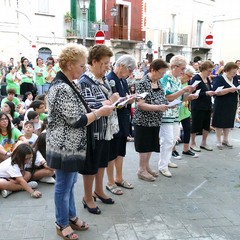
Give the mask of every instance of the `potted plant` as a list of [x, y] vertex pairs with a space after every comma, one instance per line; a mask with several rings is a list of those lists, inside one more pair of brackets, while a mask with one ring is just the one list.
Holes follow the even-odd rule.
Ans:
[[64, 16], [64, 21], [67, 22], [71, 22], [72, 20], [72, 16], [70, 12], [66, 12]]

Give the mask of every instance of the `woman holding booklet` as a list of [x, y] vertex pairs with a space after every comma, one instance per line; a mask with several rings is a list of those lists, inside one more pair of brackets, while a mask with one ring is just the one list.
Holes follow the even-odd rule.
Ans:
[[159, 173], [151, 169], [149, 164], [152, 151], [153, 152], [159, 152], [160, 149], [159, 144], [159, 131], [163, 112], [167, 110], [168, 106], [167, 107], [168, 102], [164, 96], [164, 92], [162, 88], [159, 80], [163, 77], [168, 67], [167, 63], [160, 59], [156, 59], [151, 63], [149, 71], [138, 84], [136, 88], [137, 94], [148, 93], [144, 99], [138, 99], [136, 107], [134, 116], [135, 142], [135, 149], [139, 154], [139, 166], [137, 174], [139, 179], [150, 182], [155, 181], [157, 177]]
[[[179, 107], [177, 106], [173, 108], [169, 108], [163, 115], [162, 120], [162, 126], [161, 124], [159, 139], [160, 137], [160, 157], [158, 165], [159, 170], [162, 175], [166, 177], [171, 177], [172, 175], [168, 169], [169, 167], [173, 168], [177, 168], [177, 164], [171, 162], [172, 150], [179, 136], [180, 131], [179, 122]], [[190, 93], [196, 88], [192, 86], [186, 86], [182, 88], [180, 77], [183, 75], [186, 68], [187, 63], [183, 56], [179, 55], [175, 55], [177, 56], [172, 57], [170, 61], [170, 69], [168, 73], [164, 75], [164, 76], [161, 80], [161, 84], [163, 89], [165, 93], [166, 98], [170, 103], [175, 100], [180, 100], [182, 95], [186, 93]], [[180, 157], [177, 151], [174, 152]]]
[[[234, 127], [234, 121], [236, 113], [237, 106], [238, 100], [238, 89], [239, 83], [236, 74], [237, 74], [238, 66], [233, 62], [228, 62], [224, 67], [224, 72], [222, 75], [218, 75], [214, 80], [213, 85], [213, 90], [218, 89], [223, 86], [223, 89], [219, 91], [216, 91], [216, 96], [214, 104], [212, 125], [216, 128], [217, 146], [218, 149], [222, 150], [224, 146], [228, 148], [234, 147], [229, 143], [228, 138], [229, 133], [230, 129]], [[223, 140], [220, 139], [223, 134]]]
[[[191, 131], [191, 150], [199, 152], [203, 149], [209, 151], [213, 150], [211, 146], [207, 145], [207, 139], [208, 133], [210, 129], [210, 125], [212, 106], [211, 97], [216, 94], [212, 89], [210, 79], [211, 72], [214, 66], [211, 61], [204, 61], [200, 67], [200, 73], [195, 75], [192, 79], [190, 83], [192, 84], [196, 81], [201, 81], [197, 84], [196, 91], [201, 90], [197, 99], [191, 101], [192, 126]], [[195, 137], [197, 133], [202, 133], [202, 138], [200, 148], [196, 145]]]

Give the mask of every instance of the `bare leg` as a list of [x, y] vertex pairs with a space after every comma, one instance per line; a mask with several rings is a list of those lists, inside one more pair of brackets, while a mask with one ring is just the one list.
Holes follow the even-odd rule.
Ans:
[[114, 164], [116, 160], [116, 159], [108, 162], [108, 167], [106, 169], [108, 180], [107, 185], [109, 186], [113, 186], [115, 184], [114, 177]]
[[83, 197], [85, 201], [90, 208], [95, 208], [96, 206], [93, 200], [92, 193], [93, 182], [94, 180], [95, 175], [83, 175], [84, 191], [84, 197]]
[[13, 180], [8, 181], [4, 179], [0, 179], [0, 189], [2, 190], [17, 191], [22, 191], [23, 189], [23, 187], [19, 184], [15, 183], [15, 181]]
[[201, 144], [202, 146], [206, 146], [208, 144], [206, 142], [208, 134], [208, 131], [207, 131], [203, 129], [202, 134], [202, 140]]
[[221, 142], [221, 137], [223, 129], [221, 128], [215, 128], [216, 135], [217, 141], [217, 143], [221, 143], [222, 141]]
[[191, 133], [191, 146], [196, 146], [195, 137], [196, 139], [196, 133]]
[[35, 172], [32, 177], [32, 180], [39, 180], [44, 177], [52, 177], [54, 174], [54, 170], [49, 169], [45, 168], [41, 169], [40, 169], [36, 171]]
[[95, 176], [95, 192], [100, 196], [103, 198], [107, 199], [108, 198], [110, 197], [108, 196], [107, 196], [103, 190], [103, 180], [105, 168], [100, 168], [99, 167], [98, 172]]
[[122, 156], [118, 156], [115, 160], [116, 177], [115, 180], [116, 182], [121, 183], [123, 180], [122, 172], [123, 164], [123, 158]]
[[223, 128], [223, 141], [226, 143], [228, 143], [228, 138], [230, 130], [230, 128]]

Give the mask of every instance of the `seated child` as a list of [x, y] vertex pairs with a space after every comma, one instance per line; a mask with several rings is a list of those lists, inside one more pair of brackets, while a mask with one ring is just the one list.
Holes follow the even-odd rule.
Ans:
[[26, 173], [27, 176], [25, 176], [24, 165], [30, 162], [34, 155], [33, 150], [28, 144], [23, 143], [18, 146], [13, 152], [11, 157], [0, 163], [0, 188], [2, 196], [5, 198], [10, 194], [15, 191], [19, 191], [23, 190], [27, 191], [30, 195], [30, 196], [34, 198], [38, 198], [42, 196], [41, 192], [33, 190], [33, 188], [37, 188], [38, 184], [36, 182], [32, 182], [26, 183], [28, 182], [24, 179], [29, 177], [29, 173]]
[[33, 147], [33, 146], [36, 141], [38, 137], [39, 136], [35, 134], [34, 131], [34, 127], [33, 122], [31, 122], [27, 121], [24, 125], [24, 136], [27, 140], [30, 146]]
[[42, 122], [43, 121], [39, 120], [39, 114], [35, 111], [29, 111], [27, 114], [27, 121], [32, 122], [34, 126], [34, 133], [39, 136], [40, 132], [41, 133]]
[[25, 93], [25, 95], [26, 99], [24, 103], [27, 110], [31, 104], [33, 100], [33, 96], [32, 92], [29, 91]]
[[39, 135], [39, 136], [33, 147], [35, 153], [35, 157], [32, 162], [26, 165], [25, 164], [25, 169], [28, 171], [32, 172], [32, 180], [39, 180], [40, 182], [51, 183], [55, 183], [55, 179], [52, 176], [55, 174], [53, 169], [47, 166], [47, 163], [45, 159], [46, 157], [46, 133], [43, 133]]

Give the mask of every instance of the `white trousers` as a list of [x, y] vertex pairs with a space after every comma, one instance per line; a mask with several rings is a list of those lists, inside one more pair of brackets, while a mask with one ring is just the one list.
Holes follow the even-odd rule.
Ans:
[[180, 131], [180, 127], [178, 122], [173, 122], [175, 123], [163, 123], [160, 128], [159, 139], [160, 137], [160, 152], [159, 156], [160, 156], [158, 164], [158, 169], [161, 170], [168, 170], [168, 165], [171, 161], [172, 152], [172, 148], [173, 148], [179, 136]]

